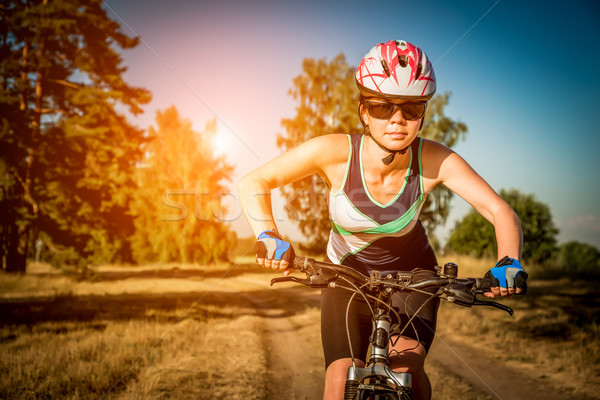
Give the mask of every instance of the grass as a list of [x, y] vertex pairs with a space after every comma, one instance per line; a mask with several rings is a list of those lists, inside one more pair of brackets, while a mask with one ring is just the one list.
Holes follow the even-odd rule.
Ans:
[[[1, 275], [0, 334], [0, 398], [15, 399], [46, 398], [95, 399], [103, 397], [124, 399], [169, 398], [232, 398], [265, 399], [261, 377], [265, 376], [266, 363], [262, 344], [260, 320], [236, 293], [240, 287], [223, 285], [206, 294], [226, 273], [232, 276], [246, 272], [231, 270], [224, 265], [210, 268], [167, 266], [144, 268], [129, 268], [107, 267], [98, 269], [93, 281], [80, 282], [76, 275], [70, 276], [48, 270], [21, 276]], [[249, 353], [235, 349], [224, 339], [233, 335], [253, 352]]]
[[[575, 395], [580, 394], [595, 398], [600, 388], [600, 333], [598, 316], [600, 312], [600, 292], [595, 281], [563, 279], [547, 279], [547, 274], [538, 274], [542, 267], [534, 266], [528, 270], [530, 274], [528, 293], [524, 296], [517, 296], [499, 301], [513, 308], [515, 312], [513, 318], [498, 310], [489, 308], [463, 308], [448, 304], [442, 304], [438, 320], [438, 330], [441, 335], [448, 335], [460, 338], [488, 353], [494, 359], [517, 366], [533, 376], [548, 382], [560, 383]], [[480, 260], [468, 257], [452, 257], [459, 266], [459, 277], [479, 276], [495, 261], [491, 260]], [[544, 276], [546, 280], [537, 277]]]
[[[270, 295], [266, 282], [275, 274], [241, 263], [235, 266], [159, 265], [140, 267], [104, 266], [82, 274], [75, 271], [57, 271], [40, 264], [32, 264], [26, 276], [0, 274], [0, 392], [0, 398], [23, 399], [67, 398], [72, 399], [105, 398], [109, 399], [214, 398], [270, 399], [265, 382], [271, 372], [267, 363], [269, 344], [265, 342], [260, 319], [241, 292], [256, 290], [257, 284]], [[507, 363], [546, 382], [557, 382], [570, 388], [571, 392], [594, 398], [600, 386], [600, 353], [598, 319], [600, 303], [595, 282], [584, 281], [536, 279], [536, 270], [531, 268], [529, 295], [500, 300], [516, 310], [513, 318], [495, 309], [481, 308], [469, 309], [442, 303], [438, 326], [439, 335], [467, 341], [497, 362]], [[313, 306], [298, 306], [301, 300], [289, 296], [281, 299], [280, 308], [294, 310], [286, 314], [299, 335], [319, 347], [319, 311]], [[477, 399], [479, 395], [451, 374], [432, 365], [429, 370], [438, 398]], [[459, 266], [459, 276], [481, 276], [493, 262], [465, 257], [452, 257]], [[229, 341], [233, 334], [239, 346]]]

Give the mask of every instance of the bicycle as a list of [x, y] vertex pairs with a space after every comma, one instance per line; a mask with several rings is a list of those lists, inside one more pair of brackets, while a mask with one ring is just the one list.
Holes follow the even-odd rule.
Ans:
[[[437, 298], [465, 307], [478, 306], [493, 306], [513, 315], [513, 309], [494, 301], [477, 299], [477, 295], [482, 294], [490, 288], [489, 282], [481, 278], [458, 279], [458, 265], [449, 262], [442, 267], [436, 267], [436, 277], [413, 282], [413, 272], [399, 272], [382, 276], [379, 271], [371, 271], [369, 277], [347, 266], [315, 261], [314, 259], [305, 257], [296, 257], [292, 267], [306, 274], [306, 278], [302, 279], [296, 276], [279, 277], [271, 280], [271, 285], [283, 282], [294, 282], [314, 288], [341, 287], [354, 292], [346, 311], [346, 326], [348, 322], [348, 310], [355, 295], [363, 296], [372, 313], [372, 329], [365, 367], [357, 367], [353, 356], [353, 365], [348, 369], [344, 400], [412, 400], [412, 385], [411, 374], [404, 372], [400, 373], [392, 371], [389, 367], [389, 353], [388, 346], [392, 336], [401, 335], [418, 313], [419, 308], [401, 330], [400, 325], [392, 326], [391, 312], [398, 313], [391, 305], [393, 293], [404, 291], [417, 291], [431, 294], [430, 300]], [[426, 288], [438, 288], [434, 293], [426, 292]], [[340, 280], [348, 285], [337, 285]]]

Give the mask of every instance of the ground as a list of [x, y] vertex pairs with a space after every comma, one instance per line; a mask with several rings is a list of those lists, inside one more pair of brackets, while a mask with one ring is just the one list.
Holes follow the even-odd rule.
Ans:
[[[320, 341], [319, 291], [289, 283], [270, 287], [269, 280], [277, 275], [243, 263], [217, 266], [191, 266], [175, 265], [138, 267], [108, 266], [83, 272], [52, 270], [43, 266], [34, 266], [26, 276], [0, 275], [0, 350], [4, 356], [0, 360], [0, 398], [71, 398], [160, 399], [165, 398], [228, 399], [320, 399], [322, 395], [324, 367]], [[533, 285], [531, 300], [515, 299], [510, 305], [517, 310], [513, 319], [494, 309], [468, 309], [446, 304], [441, 308], [437, 335], [427, 360], [426, 368], [434, 387], [434, 399], [597, 399], [598, 377], [597, 340], [580, 329], [552, 304], [543, 308]], [[594, 319], [598, 296], [580, 288], [582, 302], [570, 304], [580, 320]], [[584, 348], [579, 359], [556, 347], [575, 350], [577, 340]], [[538, 346], [546, 356], [536, 360], [538, 353], [525, 351]], [[551, 295], [564, 301], [557, 288]], [[549, 308], [553, 319], [542, 313]]]

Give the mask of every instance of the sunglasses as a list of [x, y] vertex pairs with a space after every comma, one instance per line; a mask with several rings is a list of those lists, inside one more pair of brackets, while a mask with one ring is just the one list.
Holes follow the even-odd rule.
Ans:
[[426, 102], [411, 102], [399, 104], [382, 101], [372, 100], [365, 100], [364, 103], [370, 116], [377, 119], [389, 119], [398, 107], [401, 111], [405, 120], [418, 120], [424, 116], [426, 108]]

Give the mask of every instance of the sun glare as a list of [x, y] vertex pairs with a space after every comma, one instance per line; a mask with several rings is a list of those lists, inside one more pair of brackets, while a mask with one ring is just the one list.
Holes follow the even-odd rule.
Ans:
[[221, 155], [226, 155], [231, 148], [232, 144], [232, 134], [228, 128], [220, 121], [219, 121], [217, 126], [217, 130], [216, 134], [214, 138], [214, 150], [216, 154]]

